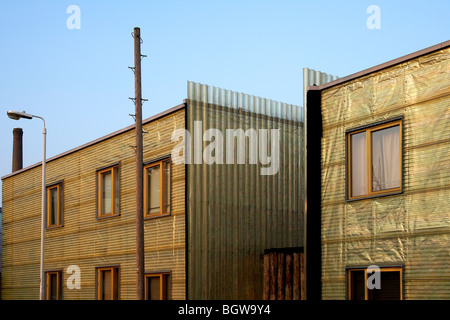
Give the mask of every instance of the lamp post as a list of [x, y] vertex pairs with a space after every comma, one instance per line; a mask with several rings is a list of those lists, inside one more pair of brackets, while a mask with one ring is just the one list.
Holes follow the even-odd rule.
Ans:
[[45, 182], [46, 170], [46, 130], [45, 121], [42, 117], [25, 113], [26, 112], [11, 111], [7, 111], [8, 117], [14, 120], [25, 119], [40, 118], [43, 122], [43, 146], [42, 171], [42, 202], [41, 209], [42, 207], [41, 218], [41, 237], [40, 260], [40, 300], [44, 300], [44, 292], [43, 288], [44, 274], [44, 235], [46, 216], [46, 186]]

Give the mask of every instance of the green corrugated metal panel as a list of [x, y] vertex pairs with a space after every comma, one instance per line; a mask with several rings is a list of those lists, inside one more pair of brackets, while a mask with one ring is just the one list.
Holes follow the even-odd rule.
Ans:
[[[448, 123], [450, 115], [450, 48], [443, 49], [324, 90], [322, 94], [323, 136], [322, 143], [322, 275], [324, 299], [346, 299], [345, 268], [351, 266], [388, 265], [404, 265], [403, 281], [404, 299], [450, 299], [450, 293], [450, 241], [450, 147], [450, 127]], [[403, 116], [403, 194], [345, 202], [345, 146], [345, 130], [393, 118]]]
[[[226, 129], [241, 129], [245, 131], [252, 129], [279, 129], [279, 170], [274, 175], [261, 175], [261, 168], [266, 167], [258, 160], [256, 164], [251, 164], [248, 153], [244, 164], [225, 164], [188, 163], [188, 299], [262, 299], [263, 279], [263, 254], [265, 249], [303, 246], [303, 208], [302, 161], [303, 139], [302, 108], [257, 97], [196, 83], [188, 82], [187, 127], [191, 135], [190, 147], [194, 151], [194, 141], [200, 137], [194, 134], [194, 121], [201, 121], [200, 140], [202, 145], [201, 150], [208, 146], [210, 142], [201, 141], [201, 137], [207, 129], [214, 128], [221, 131], [226, 145]], [[228, 153], [224, 150], [224, 160]], [[257, 136], [260, 141], [262, 134]], [[195, 154], [191, 154], [192, 161]]]

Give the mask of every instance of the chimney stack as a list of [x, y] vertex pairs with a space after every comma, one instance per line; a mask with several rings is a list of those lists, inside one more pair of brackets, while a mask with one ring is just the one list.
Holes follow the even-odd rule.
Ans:
[[22, 169], [23, 167], [23, 131], [21, 128], [14, 128], [13, 131], [13, 146], [12, 167], [12, 172], [14, 172]]

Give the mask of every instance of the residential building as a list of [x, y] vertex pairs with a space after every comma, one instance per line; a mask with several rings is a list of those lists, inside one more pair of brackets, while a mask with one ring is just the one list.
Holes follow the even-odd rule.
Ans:
[[[181, 104], [143, 121], [144, 191], [145, 289], [147, 299], [262, 299], [265, 284], [264, 271], [267, 251], [280, 252], [279, 257], [288, 262], [289, 282], [282, 291], [293, 298], [300, 299], [300, 257], [303, 245], [302, 153], [303, 143], [303, 113], [300, 107], [196, 83], [188, 82], [188, 98]], [[46, 197], [47, 204], [44, 254], [45, 292], [46, 299], [136, 299], [136, 206], [135, 131], [133, 125], [53, 157], [47, 160]], [[3, 215], [4, 229], [2, 279], [2, 299], [39, 299], [40, 226], [41, 220], [41, 162], [3, 176]], [[298, 279], [293, 289], [291, 278]]]
[[322, 288], [318, 295], [323, 299], [450, 299], [450, 247], [450, 174], [449, 161], [450, 125], [450, 40], [442, 43], [328, 83], [308, 88], [307, 99], [306, 123], [316, 123], [307, 127], [307, 161], [308, 165], [307, 192], [308, 211], [321, 212], [320, 216], [311, 219], [308, 213], [307, 241], [315, 244], [316, 257], [311, 263], [320, 272], [309, 282]]

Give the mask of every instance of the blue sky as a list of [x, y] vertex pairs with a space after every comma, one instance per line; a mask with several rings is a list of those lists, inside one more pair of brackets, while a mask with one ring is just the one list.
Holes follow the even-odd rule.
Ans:
[[[347, 0], [297, 1], [234, 0], [220, 1], [78, 1], [7, 1], [0, 3], [0, 134], [1, 140], [0, 177], [11, 172], [12, 131], [15, 126], [24, 129], [24, 167], [41, 161], [42, 123], [39, 119], [14, 121], [5, 116], [8, 109], [21, 110], [44, 117], [47, 123], [47, 156], [51, 157], [134, 123], [129, 113], [134, 113], [134, 105], [128, 98], [134, 96], [134, 76], [128, 66], [133, 66], [133, 27], [140, 27], [143, 40], [142, 53], [148, 56], [142, 60], [142, 84], [143, 98], [150, 100], [143, 105], [143, 117], [146, 118], [181, 103], [186, 96], [186, 84], [188, 80], [246, 93], [302, 106], [302, 68], [307, 67], [342, 77], [450, 39], [450, 0], [408, 1]], [[65, 23], [71, 15], [66, 12], [70, 4], [80, 7], [80, 29], [69, 29]], [[369, 29], [365, 23], [372, 14], [366, 12], [369, 5], [377, 5], [380, 10], [380, 29]]]

